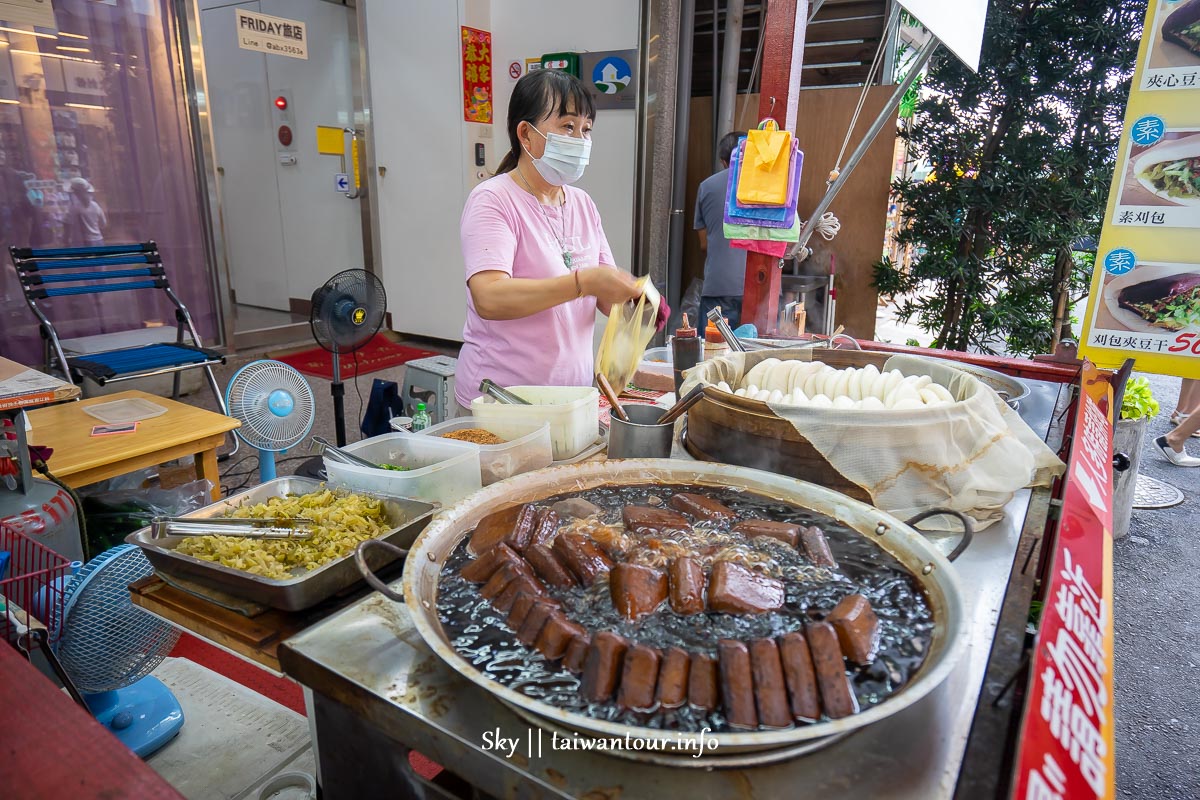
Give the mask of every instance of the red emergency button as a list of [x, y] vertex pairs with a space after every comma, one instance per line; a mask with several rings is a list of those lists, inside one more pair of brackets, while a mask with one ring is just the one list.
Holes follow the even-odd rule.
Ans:
[[288, 101], [286, 97], [282, 96], [277, 96], [274, 101], [274, 105], [280, 110], [286, 110], [288, 107]]
[[281, 125], [278, 130], [277, 135], [279, 143], [283, 146], [290, 146], [293, 139], [293, 133], [291, 128], [286, 125]]

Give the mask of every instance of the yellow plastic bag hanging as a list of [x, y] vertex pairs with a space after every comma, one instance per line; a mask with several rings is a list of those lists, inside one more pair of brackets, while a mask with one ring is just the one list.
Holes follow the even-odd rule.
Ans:
[[776, 122], [772, 118], [761, 123], [759, 129], [749, 130], [737, 190], [737, 199], [741, 204], [758, 205], [784, 205], [788, 198], [791, 159], [792, 155], [792, 135], [788, 130], [780, 131]]
[[659, 293], [647, 277], [637, 279], [637, 286], [643, 292], [637, 300], [611, 308], [605, 331], [598, 350], [596, 361], [596, 372], [604, 375], [617, 393], [623, 391], [634, 374], [650, 340], [656, 331], [656, 322], [660, 298]]

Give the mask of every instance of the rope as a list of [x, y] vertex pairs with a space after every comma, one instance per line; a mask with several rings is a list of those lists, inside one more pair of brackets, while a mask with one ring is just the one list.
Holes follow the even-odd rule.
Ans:
[[840, 232], [841, 224], [837, 217], [831, 212], [826, 212], [819, 220], [816, 227], [815, 232], [821, 235], [825, 240], [830, 241]]
[[895, 25], [898, 19], [900, 4], [894, 3], [888, 22], [883, 31], [869, 71], [864, 82], [856, 106], [849, 124], [833, 169], [830, 173], [827, 182], [827, 186], [832, 185], [837, 179], [840, 174], [844, 157], [851, 137], [856, 127], [870, 89], [872, 85], [871, 81], [876, 72], [880, 68], [886, 48], [889, 32]]

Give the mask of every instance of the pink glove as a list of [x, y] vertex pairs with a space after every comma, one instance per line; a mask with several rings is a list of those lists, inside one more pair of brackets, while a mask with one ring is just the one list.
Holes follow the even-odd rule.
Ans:
[[671, 313], [671, 309], [664, 297], [660, 296], [656, 319], [656, 333], [662, 331], [666, 326]]

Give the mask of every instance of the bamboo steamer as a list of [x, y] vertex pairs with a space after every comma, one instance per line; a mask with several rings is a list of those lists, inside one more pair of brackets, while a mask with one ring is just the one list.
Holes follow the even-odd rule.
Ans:
[[[739, 397], [709, 386], [704, 389], [704, 398], [689, 410], [684, 445], [690, 455], [700, 460], [738, 465], [767, 471], [817, 484], [867, 503], [873, 502], [867, 491], [838, 472], [789, 421], [774, 414], [765, 402]], [[852, 366], [859, 368], [872, 364], [880, 369], [892, 354], [880, 352], [826, 349], [814, 352], [813, 359], [839, 369]], [[796, 360], [801, 355], [792, 351], [770, 354], [783, 360]]]

